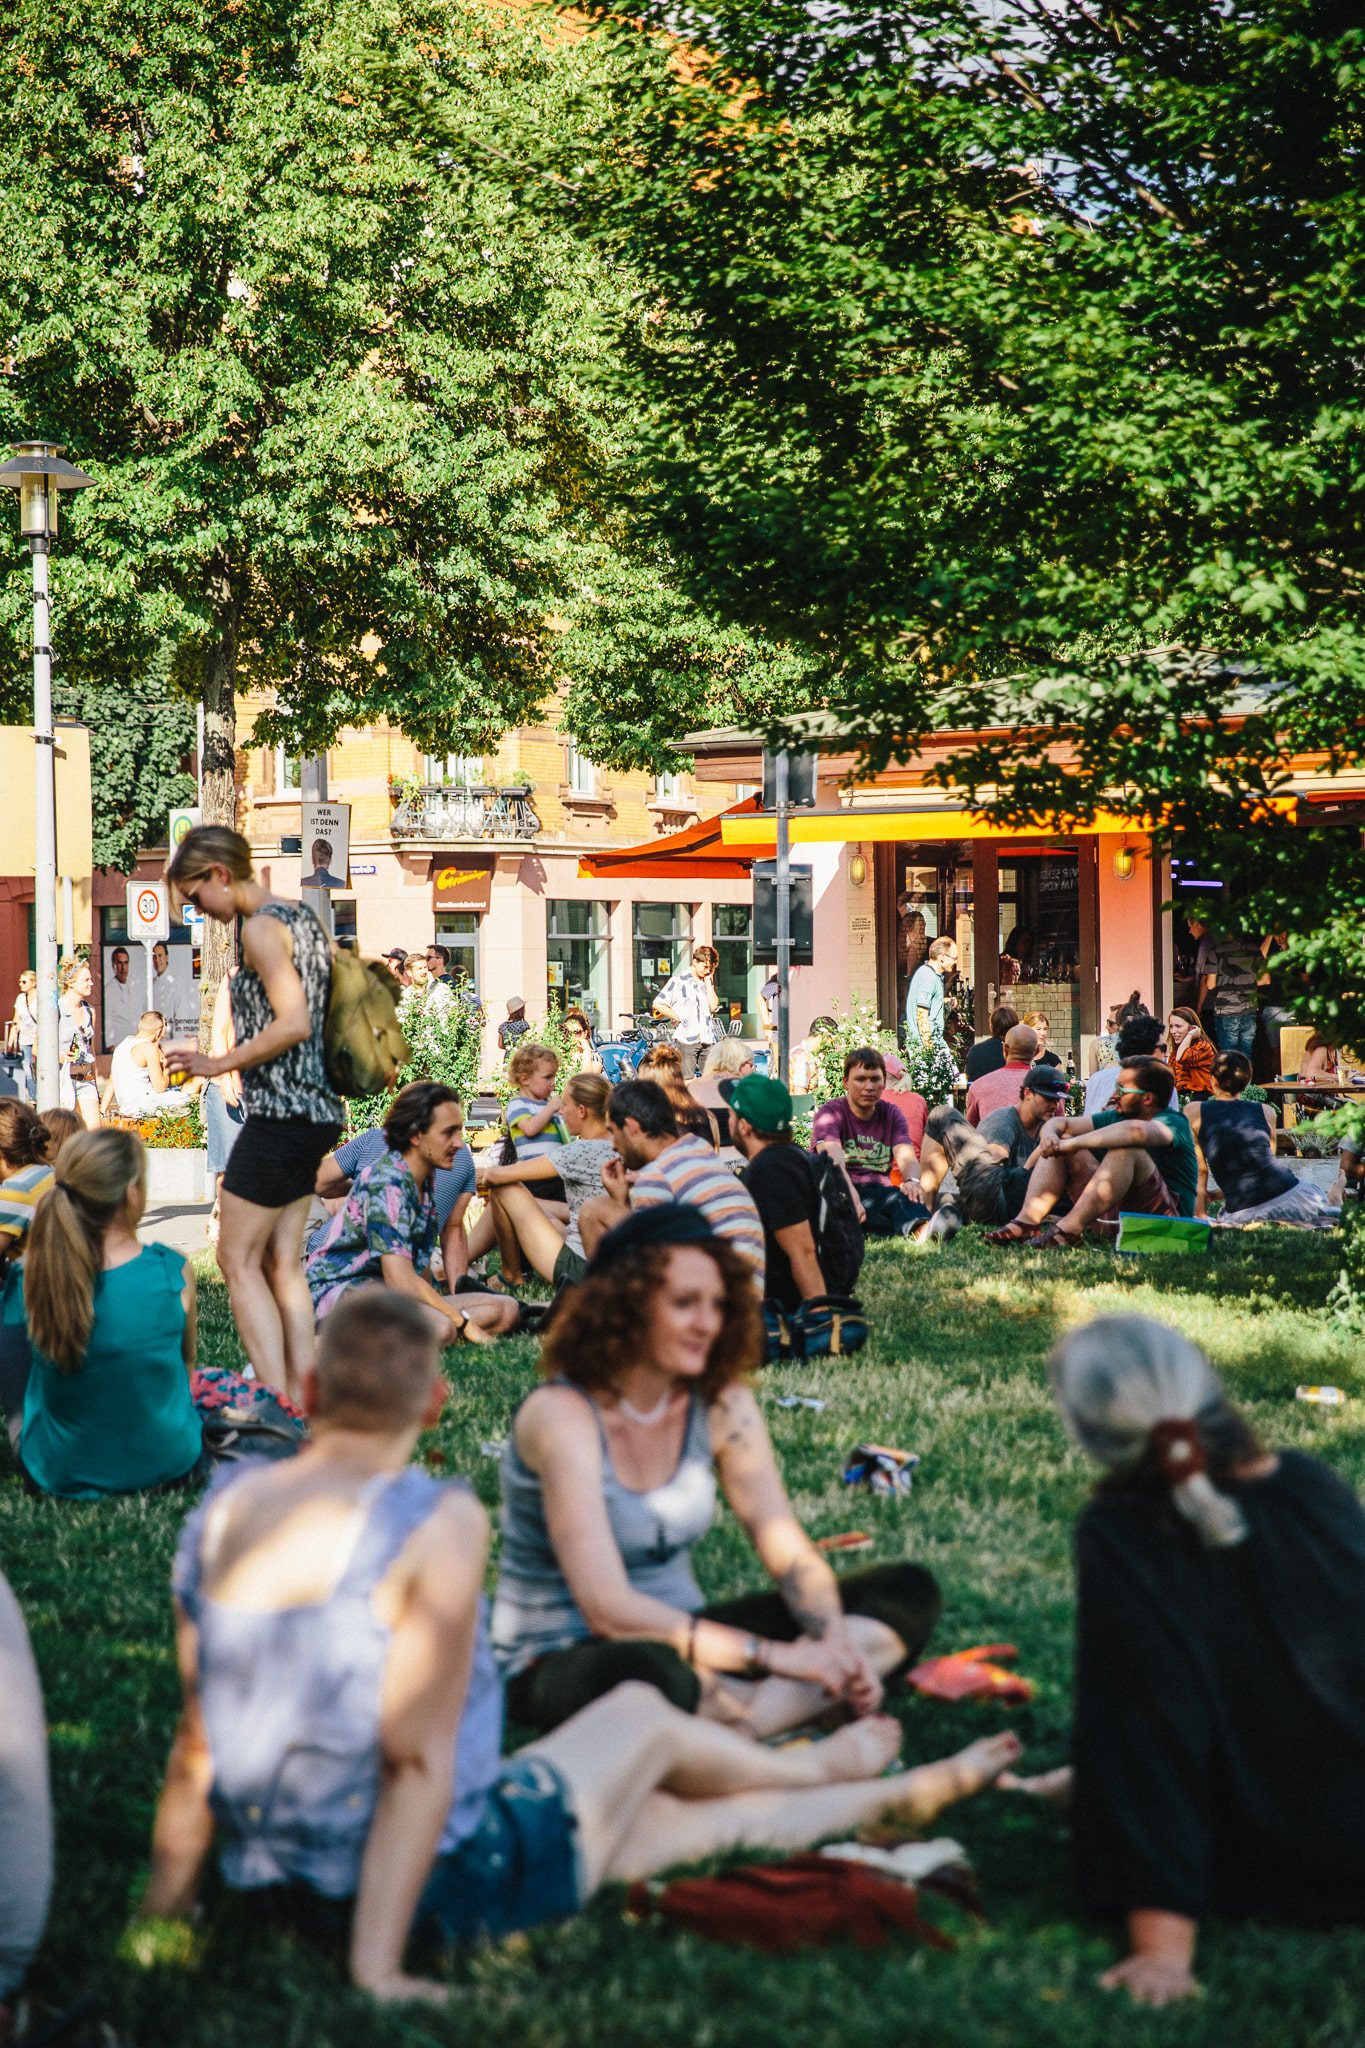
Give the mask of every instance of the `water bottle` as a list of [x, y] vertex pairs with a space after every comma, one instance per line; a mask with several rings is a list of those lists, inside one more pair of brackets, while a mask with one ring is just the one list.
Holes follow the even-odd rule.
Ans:
[[1347, 1398], [1343, 1390], [1331, 1385], [1317, 1386], [1301, 1385], [1296, 1388], [1295, 1399], [1306, 1404], [1328, 1407], [1343, 1406]]

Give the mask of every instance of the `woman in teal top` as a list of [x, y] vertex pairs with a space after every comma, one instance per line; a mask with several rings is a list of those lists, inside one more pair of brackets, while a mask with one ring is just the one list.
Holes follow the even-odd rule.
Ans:
[[5, 1320], [25, 1325], [34, 1357], [25, 1397], [19, 1457], [28, 1480], [40, 1491], [78, 1500], [153, 1488], [192, 1477], [202, 1456], [202, 1428], [189, 1392], [196, 1333], [194, 1276], [186, 1260], [166, 1245], [140, 1245], [136, 1232], [145, 1207], [145, 1155], [139, 1139], [123, 1130], [105, 1129], [73, 1137], [62, 1150], [54, 1186], [35, 1211], [20, 1286], [6, 1306]]

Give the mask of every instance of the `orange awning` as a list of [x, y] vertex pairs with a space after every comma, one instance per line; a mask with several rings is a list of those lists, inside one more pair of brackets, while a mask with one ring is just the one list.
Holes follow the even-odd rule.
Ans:
[[722, 819], [738, 820], [760, 810], [757, 797], [743, 800], [728, 811], [633, 846], [608, 848], [579, 858], [579, 875], [583, 878], [746, 880], [760, 848], [752, 852], [730, 851], [722, 842]]

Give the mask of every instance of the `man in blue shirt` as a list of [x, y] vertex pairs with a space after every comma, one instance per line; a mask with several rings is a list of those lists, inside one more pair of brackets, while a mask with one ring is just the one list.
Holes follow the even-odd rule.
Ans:
[[[474, 1158], [463, 1139], [464, 1112], [460, 1106], [457, 1129], [458, 1147], [451, 1168], [436, 1167], [432, 1181], [447, 1290], [469, 1271], [468, 1241], [463, 1220], [476, 1186]], [[322, 1161], [318, 1171], [314, 1193], [328, 1202], [346, 1197], [357, 1174], [385, 1154], [388, 1148], [382, 1126], [359, 1133]]]
[[906, 1016], [906, 1043], [911, 1048], [921, 1044], [926, 1048], [946, 1046], [944, 977], [957, 967], [957, 948], [953, 939], [942, 937], [933, 941], [924, 960], [912, 975], [907, 993]]

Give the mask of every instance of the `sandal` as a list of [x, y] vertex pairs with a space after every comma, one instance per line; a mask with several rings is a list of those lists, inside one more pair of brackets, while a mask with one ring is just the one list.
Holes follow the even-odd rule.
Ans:
[[1079, 1234], [1068, 1232], [1054, 1224], [1049, 1224], [1033, 1240], [1033, 1247], [1040, 1249], [1074, 1249], [1080, 1247], [1083, 1241]]
[[1016, 1219], [996, 1230], [984, 1233], [983, 1242], [998, 1245], [1006, 1245], [1031, 1244], [1036, 1241], [1037, 1233], [1033, 1226], [1024, 1225]]

